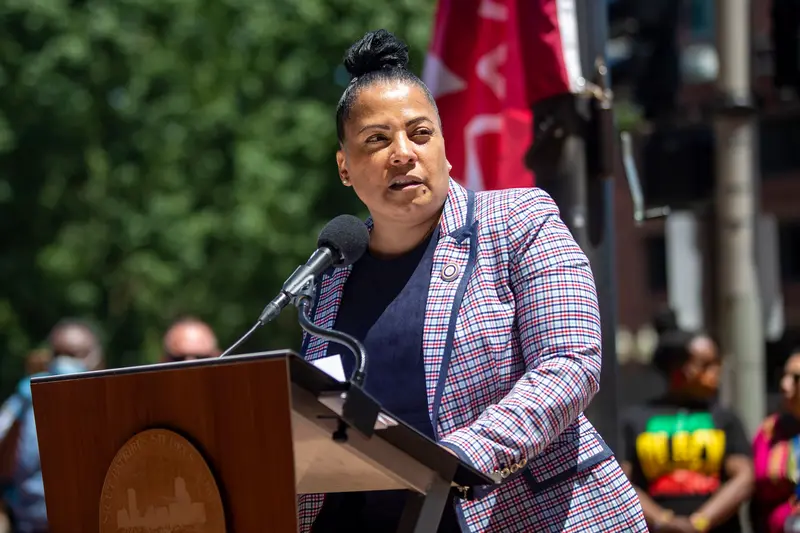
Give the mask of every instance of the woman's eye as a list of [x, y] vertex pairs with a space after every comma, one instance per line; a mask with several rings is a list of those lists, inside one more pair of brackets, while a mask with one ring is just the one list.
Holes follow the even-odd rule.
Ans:
[[375, 135], [373, 135], [367, 138], [366, 141], [367, 143], [382, 142], [386, 140], [386, 136], [379, 134]]
[[415, 131], [414, 134], [416, 136], [429, 136], [433, 134], [432, 130], [424, 128]]

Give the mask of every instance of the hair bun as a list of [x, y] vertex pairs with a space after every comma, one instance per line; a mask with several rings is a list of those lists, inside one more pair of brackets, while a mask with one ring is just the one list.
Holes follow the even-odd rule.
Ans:
[[361, 76], [370, 72], [385, 69], [406, 69], [409, 59], [407, 45], [393, 34], [383, 29], [379, 29], [366, 34], [349, 48], [344, 59], [344, 66], [353, 78]]

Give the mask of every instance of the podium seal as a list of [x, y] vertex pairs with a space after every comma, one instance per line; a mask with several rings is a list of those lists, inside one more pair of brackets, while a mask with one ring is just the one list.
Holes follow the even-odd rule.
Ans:
[[107, 472], [100, 497], [100, 533], [189, 533], [226, 533], [224, 511], [220, 494], [211, 470], [197, 449], [186, 439], [174, 432], [161, 429], [153, 429], [140, 432], [127, 441], [115, 456]]

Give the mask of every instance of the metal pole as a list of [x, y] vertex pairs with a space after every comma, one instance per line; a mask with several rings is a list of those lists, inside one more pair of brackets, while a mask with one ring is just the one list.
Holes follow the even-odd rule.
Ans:
[[[588, 182], [586, 199], [589, 217], [590, 244], [586, 249], [595, 276], [600, 310], [602, 333], [602, 365], [600, 390], [585, 413], [613, 450], [617, 453], [620, 437], [618, 387], [618, 365], [616, 339], [617, 331], [617, 289], [614, 233], [614, 184], [613, 180], [616, 130], [613, 124], [611, 101], [605, 111], [593, 113], [587, 137], [587, 153], [593, 161], [588, 166], [588, 174], [584, 177]], [[581, 45], [581, 64], [590, 82], [607, 88], [608, 78], [605, 49], [608, 38], [608, 21], [607, 2], [592, 0], [582, 0], [578, 5], [578, 23], [583, 39]], [[601, 106], [597, 100], [592, 100], [594, 106]], [[598, 64], [603, 66], [598, 73]]]
[[740, 416], [749, 434], [754, 435], [766, 412], [766, 402], [764, 353], [765, 349], [755, 251], [756, 206], [754, 160], [755, 115], [751, 100], [750, 64], [751, 60], [751, 13], [749, 0], [717, 0], [719, 65], [717, 87], [722, 103], [714, 119], [716, 142], [716, 203], [718, 242], [718, 331], [721, 352], [731, 371], [724, 398], [729, 400]]
[[[612, 449], [616, 451], [619, 439], [616, 336], [617, 327], [614, 252], [614, 213], [613, 198], [614, 190], [610, 168], [609, 141], [614, 135], [613, 128], [603, 128], [601, 113], [597, 113], [597, 85], [605, 86], [606, 71], [596, 74], [598, 62], [604, 66], [607, 34], [607, 20], [606, 3], [595, 0], [575, 0], [582, 70], [585, 93], [559, 95], [534, 104], [534, 138], [539, 140], [528, 153], [528, 165], [536, 173], [538, 185], [548, 192], [560, 208], [561, 216], [575, 239], [590, 260], [596, 284], [600, 310], [602, 333], [602, 364], [600, 390], [586, 411], [587, 416]], [[610, 120], [611, 109], [605, 116]]]

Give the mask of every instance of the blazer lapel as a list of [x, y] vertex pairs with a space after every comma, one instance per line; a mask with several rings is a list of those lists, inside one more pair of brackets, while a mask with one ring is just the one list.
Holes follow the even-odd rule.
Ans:
[[467, 284], [475, 265], [477, 254], [477, 232], [474, 220], [474, 192], [466, 190], [451, 180], [449, 193], [445, 205], [440, 226], [440, 237], [435, 251], [426, 308], [423, 338], [423, 352], [429, 412], [437, 439], [439, 438], [437, 423], [452, 350], [458, 312]]
[[[353, 267], [349, 267], [332, 270], [330, 274], [326, 274], [322, 277], [318, 291], [318, 299], [311, 317], [314, 323], [322, 327], [330, 329], [334, 326], [337, 314], [342, 298], [344, 286]], [[328, 341], [316, 336], [308, 336], [302, 354], [306, 360], [313, 361], [326, 356], [327, 352]]]

